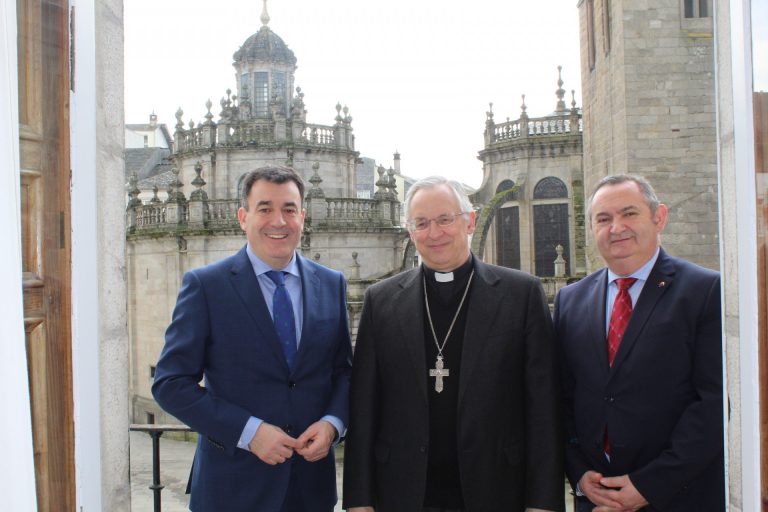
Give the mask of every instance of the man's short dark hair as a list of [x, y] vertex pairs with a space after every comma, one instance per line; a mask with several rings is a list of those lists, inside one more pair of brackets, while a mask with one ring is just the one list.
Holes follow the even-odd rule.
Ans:
[[302, 204], [304, 199], [304, 184], [301, 178], [295, 170], [289, 167], [281, 166], [267, 166], [250, 171], [244, 176], [242, 184], [241, 206], [247, 211], [248, 209], [248, 197], [251, 189], [256, 182], [260, 180], [264, 180], [271, 183], [282, 184], [292, 181], [296, 184], [299, 192]]

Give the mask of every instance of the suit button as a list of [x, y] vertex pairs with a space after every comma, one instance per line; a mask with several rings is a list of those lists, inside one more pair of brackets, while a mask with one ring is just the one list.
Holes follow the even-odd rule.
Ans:
[[420, 446], [419, 448], [419, 452], [423, 454], [426, 453], [427, 450], [425, 446]]
[[291, 424], [287, 424], [283, 429], [287, 434], [290, 434], [291, 433], [293, 428]]
[[296, 382], [294, 381], [289, 381], [288, 385], [291, 389], [295, 388], [296, 384]]

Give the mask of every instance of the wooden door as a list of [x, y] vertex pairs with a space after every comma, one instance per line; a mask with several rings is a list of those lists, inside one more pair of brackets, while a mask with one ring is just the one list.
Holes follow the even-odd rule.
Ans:
[[69, 120], [70, 48], [69, 6], [67, 0], [17, 0], [20, 145], [21, 220], [24, 310], [38, 507], [38, 511], [75, 511], [74, 435], [71, 351], [70, 188]]

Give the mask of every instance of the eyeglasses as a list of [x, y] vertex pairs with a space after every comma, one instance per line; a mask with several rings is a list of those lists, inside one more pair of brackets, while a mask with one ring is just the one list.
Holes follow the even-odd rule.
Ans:
[[453, 214], [444, 214], [432, 219], [422, 218], [418, 218], [408, 221], [408, 225], [412, 231], [423, 231], [429, 229], [431, 222], [435, 222], [440, 227], [446, 227], [454, 224], [456, 217], [466, 214], [466, 211]]

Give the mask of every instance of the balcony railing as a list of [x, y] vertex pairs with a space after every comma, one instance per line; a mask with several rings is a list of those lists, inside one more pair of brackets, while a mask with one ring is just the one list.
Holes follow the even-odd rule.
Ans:
[[160, 438], [164, 432], [191, 432], [191, 429], [185, 425], [177, 425], [167, 424], [163, 425], [149, 424], [130, 424], [130, 431], [146, 432], [152, 439], [152, 484], [149, 488], [154, 494], [153, 498], [154, 502], [154, 512], [161, 512], [161, 492], [164, 487], [161, 482], [160, 473]]

